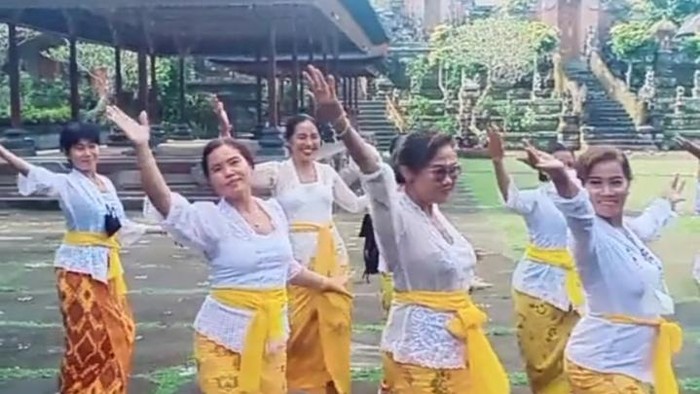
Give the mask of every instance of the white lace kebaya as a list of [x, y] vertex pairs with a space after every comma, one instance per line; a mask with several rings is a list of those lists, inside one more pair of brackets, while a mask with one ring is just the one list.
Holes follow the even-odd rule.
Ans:
[[[363, 184], [370, 198], [370, 208], [380, 253], [394, 278], [394, 284], [397, 291], [468, 291], [477, 257], [471, 245], [438, 210], [434, 210], [434, 217], [448, 234], [442, 235], [428, 216], [404, 193], [398, 190], [393, 171], [387, 164], [381, 164], [379, 170], [372, 174], [363, 175]], [[407, 363], [435, 369], [458, 369], [464, 367], [464, 342], [453, 336], [447, 329], [447, 323], [454, 317], [454, 313], [440, 312], [419, 305], [401, 305], [394, 303], [391, 308], [381, 343], [381, 350], [392, 353], [394, 360], [400, 363]]]
[[[109, 210], [116, 213], [122, 226], [117, 235], [120, 245], [125, 246], [133, 244], [145, 233], [148, 227], [128, 220], [113, 184], [106, 176], [97, 175], [107, 189], [101, 192], [95, 184], [78, 170], [73, 170], [66, 174], [53, 172], [41, 167], [31, 165], [27, 176], [18, 175], [18, 187], [20, 195], [42, 195], [58, 199], [64, 217], [67, 231], [74, 231], [103, 233], [105, 229], [105, 216]], [[101, 246], [79, 246], [62, 243], [57, 250], [54, 259], [54, 266], [72, 272], [89, 275], [97, 281], [108, 283], [108, 263], [109, 249]]]

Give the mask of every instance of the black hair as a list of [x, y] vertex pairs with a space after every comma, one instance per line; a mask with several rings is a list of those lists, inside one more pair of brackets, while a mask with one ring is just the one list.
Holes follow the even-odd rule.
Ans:
[[402, 185], [406, 182], [404, 178], [400, 171], [398, 163], [398, 152], [400, 149], [406, 138], [406, 134], [401, 134], [394, 137], [391, 142], [389, 147], [390, 159], [390, 163], [394, 172], [395, 176], [395, 180], [398, 185]]
[[74, 122], [69, 122], [62, 127], [59, 138], [59, 147], [62, 152], [67, 155], [72, 147], [78, 144], [82, 140], [86, 140], [96, 144], [100, 144], [100, 127], [96, 124], [92, 123]]
[[284, 139], [287, 141], [291, 140], [295, 133], [298, 125], [306, 121], [312, 122], [318, 128], [317, 122], [312, 116], [305, 114], [299, 114], [289, 118], [286, 122], [285, 125]]
[[396, 154], [395, 166], [397, 170], [404, 166], [413, 172], [418, 172], [426, 168], [437, 154], [439, 150], [446, 146], [451, 146], [455, 143], [451, 135], [438, 132], [414, 132], [407, 135], [401, 144]]
[[202, 153], [201, 162], [201, 167], [206, 178], [209, 179], [209, 175], [208, 158], [212, 152], [222, 146], [228, 146], [239, 151], [240, 153], [249, 165], [254, 169], [254, 157], [246, 145], [241, 143], [230, 137], [219, 138], [209, 141], [205, 146]]

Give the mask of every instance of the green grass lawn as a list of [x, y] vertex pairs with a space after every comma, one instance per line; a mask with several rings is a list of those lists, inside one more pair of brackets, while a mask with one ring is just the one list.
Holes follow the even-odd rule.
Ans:
[[[633, 154], [630, 158], [634, 175], [631, 192], [627, 205], [630, 210], [639, 211], [668, 188], [676, 172], [687, 182], [684, 191], [686, 202], [679, 206], [680, 217], [667, 228], [660, 239], [651, 245], [655, 252], [661, 256], [666, 267], [669, 285], [674, 296], [678, 299], [698, 297], [698, 287], [690, 275], [694, 257], [700, 250], [700, 218], [692, 215], [695, 198], [695, 184], [698, 163], [687, 154], [675, 153], [649, 155], [645, 154]], [[501, 199], [497, 190], [491, 162], [486, 159], [463, 159], [463, 179], [472, 192], [477, 204], [484, 209], [479, 213], [479, 220], [488, 223], [488, 228], [494, 230], [500, 236], [491, 238], [489, 247], [515, 260], [520, 257], [528, 240], [523, 220], [518, 216], [503, 209]], [[525, 165], [515, 160], [517, 153], [512, 153], [506, 160], [506, 167], [519, 187], [523, 189], [534, 187], [538, 184], [536, 173]]]

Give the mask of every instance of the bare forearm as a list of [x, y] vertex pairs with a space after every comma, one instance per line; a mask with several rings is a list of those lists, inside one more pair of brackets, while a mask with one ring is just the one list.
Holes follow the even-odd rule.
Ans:
[[166, 183], [164, 178], [157, 165], [157, 163], [148, 145], [139, 145], [135, 147], [138, 165], [140, 170], [141, 182], [145, 193], [148, 197], [152, 204], [161, 215], [165, 217], [168, 215], [170, 208], [170, 190]]
[[563, 171], [550, 172], [548, 174], [552, 180], [556, 188], [558, 194], [563, 198], [570, 199], [574, 197], [578, 194], [579, 190], [579, 186], [575, 184], [566, 172], [562, 170]]
[[507, 173], [502, 159], [495, 159], [497, 160], [492, 160], [493, 164], [498, 187], [504, 201], [508, 201], [508, 191], [510, 183], [510, 179]]
[[303, 287], [310, 288], [318, 290], [325, 290], [327, 282], [327, 278], [316, 273], [306, 268], [304, 268], [289, 281], [290, 284]]
[[7, 162], [10, 166], [14, 168], [23, 175], [27, 176], [32, 166], [26, 161], [17, 156], [1, 145], [0, 146], [0, 157]]

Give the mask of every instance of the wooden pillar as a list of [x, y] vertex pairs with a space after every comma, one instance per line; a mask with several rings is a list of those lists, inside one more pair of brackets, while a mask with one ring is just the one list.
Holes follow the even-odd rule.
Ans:
[[158, 106], [158, 86], [156, 69], [157, 65], [157, 59], [156, 55], [152, 54], [150, 56], [150, 85], [148, 105], [148, 110], [149, 118], [159, 124], [160, 120], [157, 118]]
[[346, 80], [347, 84], [346, 87], [347, 91], [348, 107], [352, 112], [353, 106], [353, 92], [352, 94], [353, 88], [353, 82], [354, 78], [349, 76]]
[[138, 101], [139, 111], [148, 110], [148, 84], [147, 61], [147, 56], [145, 50], [139, 49], [137, 56], [138, 70]]
[[300, 104], [299, 96], [300, 66], [298, 56], [298, 41], [296, 33], [296, 26], [294, 30], [292, 53], [292, 70], [291, 87], [292, 107], [292, 111], [294, 115], [299, 113]]
[[21, 99], [20, 82], [19, 55], [17, 45], [17, 35], [16, 26], [13, 24], [8, 24], [8, 54], [9, 76], [10, 100], [10, 105], [11, 125], [14, 129], [20, 127], [21, 123]]
[[186, 88], [186, 77], [185, 60], [184, 56], [180, 55], [178, 61], [179, 65], [178, 72], [179, 82], [178, 86], [179, 102], [179, 108], [180, 122], [184, 124], [187, 122], [186, 115], [186, 94], [185, 96]]
[[70, 96], [71, 116], [72, 120], [77, 121], [79, 120], [80, 99], [79, 88], [79, 74], [77, 60], [77, 42], [75, 37], [69, 37], [69, 76]]
[[[262, 126], [263, 122], [263, 105], [262, 101], [263, 99], [262, 94], [263, 90], [262, 77], [258, 74], [256, 77], [256, 89], [255, 93], [256, 101], [256, 106], [257, 124]], [[256, 53], [256, 62], [259, 69], [263, 69], [263, 64], [261, 58], [261, 54], [259, 50]]]
[[359, 108], [359, 92], [360, 88], [359, 77], [355, 77], [353, 81], [353, 97], [354, 107], [356, 111], [356, 113]]
[[114, 49], [115, 80], [114, 81], [115, 86], [115, 90], [114, 90], [116, 98], [115, 103], [119, 106], [121, 105], [120, 100], [122, 96], [123, 90], [122, 61], [121, 60], [121, 48], [117, 46]]
[[277, 127], [279, 124], [278, 110], [277, 91], [276, 77], [277, 73], [276, 56], [276, 29], [274, 25], [271, 25], [269, 30], [268, 65], [268, 75], [267, 79], [268, 91], [268, 120], [271, 127]]
[[324, 74], [329, 72], [328, 48], [327, 36], [326, 38], [324, 35], [322, 43], [322, 59], [323, 64], [322, 66]]

